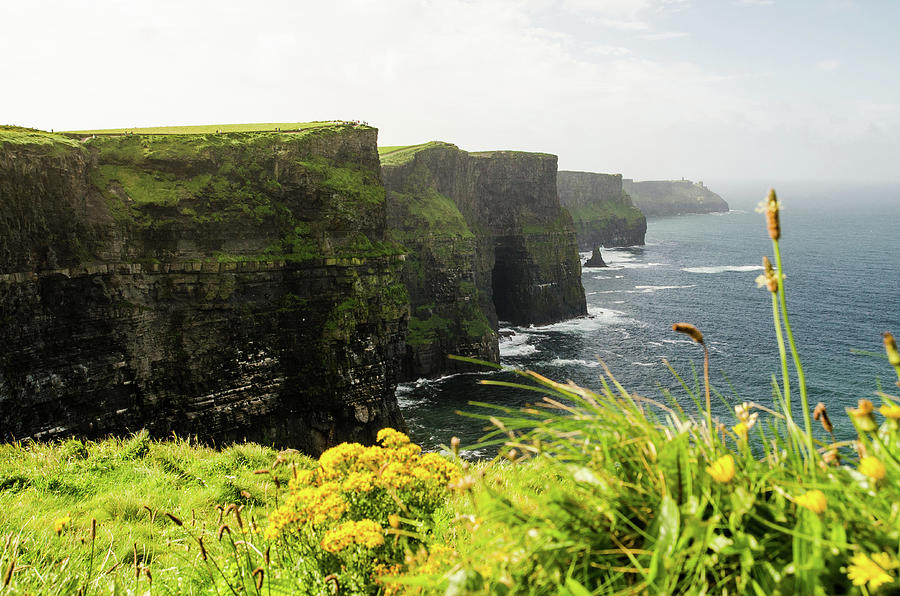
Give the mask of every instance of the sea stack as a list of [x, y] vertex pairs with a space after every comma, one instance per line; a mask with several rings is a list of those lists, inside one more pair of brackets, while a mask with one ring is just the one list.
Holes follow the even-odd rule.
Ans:
[[594, 267], [599, 268], [608, 266], [604, 261], [601, 254], [599, 247], [595, 247], [593, 250], [592, 255], [584, 264], [584, 267]]

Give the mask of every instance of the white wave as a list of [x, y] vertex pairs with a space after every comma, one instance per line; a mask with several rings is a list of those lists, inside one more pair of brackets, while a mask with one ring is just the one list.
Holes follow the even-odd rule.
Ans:
[[652, 292], [657, 290], [678, 289], [685, 289], [695, 287], [695, 285], [680, 285], [664, 286], [666, 285], [658, 286], [651, 285], [641, 286], [635, 286], [635, 290], [644, 290], [648, 292]]
[[616, 279], [620, 279], [624, 278], [624, 275], [616, 275], [610, 276], [600, 275], [596, 275], [598, 276], [593, 276], [592, 275], [593, 279], [603, 280]]
[[593, 292], [590, 294], [612, 294], [616, 293], [637, 294], [645, 294], [652, 293], [658, 290], [678, 289], [682, 289], [695, 287], [695, 285], [686, 285], [682, 286], [637, 286], [632, 290], [608, 290]]
[[599, 367], [600, 365], [599, 361], [591, 361], [579, 359], [572, 359], [556, 358], [553, 360], [542, 364], [550, 366], [562, 367], [567, 366], [581, 366], [591, 368]]
[[721, 266], [714, 266], [696, 267], [682, 268], [682, 271], [691, 273], [708, 274], [715, 274], [727, 272], [745, 272], [762, 270], [764, 268], [760, 265], [723, 265]]
[[623, 304], [627, 301], [621, 300], [617, 300], [619, 301], [614, 301], [611, 303], [616, 304]]
[[503, 337], [499, 343], [500, 353], [502, 358], [526, 356], [537, 352], [538, 348], [529, 342], [533, 334], [520, 331], [516, 331], [509, 335]]
[[663, 263], [651, 262], [645, 263], [623, 262], [624, 263], [619, 263], [617, 268], [630, 269], [641, 269], [664, 266], [668, 265], [667, 263]]
[[658, 365], [658, 363], [647, 363], [635, 361], [630, 363], [633, 365], [645, 367], [653, 367]]
[[571, 319], [556, 323], [540, 326], [528, 327], [529, 331], [536, 333], [552, 331], [587, 333], [595, 332], [602, 328], [615, 327], [621, 327], [625, 325], [645, 325], [627, 316], [624, 312], [606, 308], [602, 308], [594, 305], [588, 305], [588, 316]]

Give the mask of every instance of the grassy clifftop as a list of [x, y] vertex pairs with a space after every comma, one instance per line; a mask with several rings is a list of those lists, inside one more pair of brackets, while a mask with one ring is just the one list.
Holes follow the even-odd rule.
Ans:
[[372, 128], [366, 125], [337, 120], [333, 121], [320, 121], [293, 123], [255, 123], [233, 124], [188, 125], [184, 126], [134, 127], [107, 129], [99, 129], [64, 131], [73, 134], [197, 134], [248, 132], [294, 132], [314, 129], [352, 127], [359, 128]]
[[425, 150], [441, 147], [450, 148], [458, 150], [457, 146], [452, 144], [440, 141], [430, 141], [423, 144], [402, 146], [379, 146], [378, 151], [382, 166], [394, 166], [403, 164], [409, 162], [418, 153]]

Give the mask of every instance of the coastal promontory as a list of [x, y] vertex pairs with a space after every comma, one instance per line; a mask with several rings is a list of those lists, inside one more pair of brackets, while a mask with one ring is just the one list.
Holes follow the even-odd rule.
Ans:
[[632, 198], [636, 206], [648, 217], [698, 213], [728, 212], [729, 208], [727, 202], [704, 185], [702, 181], [697, 183], [687, 180], [641, 181], [637, 182], [630, 179], [623, 179], [623, 188]]

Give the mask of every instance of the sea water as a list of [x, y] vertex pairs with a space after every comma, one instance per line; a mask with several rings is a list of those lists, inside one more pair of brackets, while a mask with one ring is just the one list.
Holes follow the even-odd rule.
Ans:
[[[589, 316], [544, 326], [512, 327], [502, 324], [501, 361], [506, 366], [533, 370], [559, 381], [571, 380], [586, 387], [600, 389], [601, 358], [626, 389], [647, 397], [664, 400], [664, 387], [690, 412], [697, 412], [694, 404], [664, 363], [666, 359], [691, 386], [704, 365], [702, 349], [685, 336], [671, 331], [673, 322], [694, 323], [703, 333], [710, 351], [711, 381], [721, 398], [714, 397], [714, 414], [734, 425], [732, 406], [748, 400], [773, 407], [772, 376], [781, 377], [772, 316], [771, 294], [756, 285], [763, 255], [773, 256], [763, 217], [749, 206], [722, 214], [690, 215], [649, 220], [645, 246], [602, 250], [608, 268], [584, 268], [582, 274]], [[864, 353], [883, 354], [882, 333], [890, 330], [900, 338], [900, 193], [887, 192], [870, 200], [828, 201], [828, 197], [785, 204], [781, 248], [786, 274], [785, 283], [790, 319], [806, 375], [810, 405], [825, 402], [839, 435], [849, 439], [853, 431], [843, 410], [865, 397], [879, 403], [876, 390], [898, 394], [897, 378], [885, 358]], [[460, 436], [464, 445], [476, 443], [490, 427], [457, 412], [486, 412], [468, 402], [473, 400], [515, 408], [541, 399], [540, 393], [477, 384], [480, 379], [517, 380], [511, 372], [486, 371], [400, 385], [396, 392], [414, 440], [431, 450], [447, 444], [452, 436]], [[792, 383], [794, 416], [801, 414], [795, 377]]]

